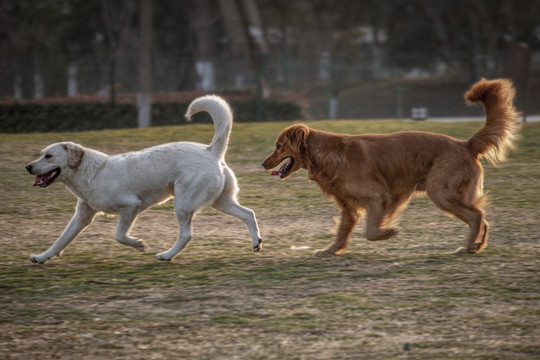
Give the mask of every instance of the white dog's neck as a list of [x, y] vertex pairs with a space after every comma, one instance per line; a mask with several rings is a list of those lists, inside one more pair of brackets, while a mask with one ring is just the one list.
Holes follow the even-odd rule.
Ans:
[[67, 188], [77, 196], [83, 199], [87, 199], [86, 192], [90, 187], [89, 185], [92, 181], [100, 169], [105, 163], [108, 155], [93, 149], [85, 148], [85, 153], [81, 162], [76, 169], [69, 169], [69, 171], [77, 172], [79, 176], [71, 177], [67, 176], [62, 180]]

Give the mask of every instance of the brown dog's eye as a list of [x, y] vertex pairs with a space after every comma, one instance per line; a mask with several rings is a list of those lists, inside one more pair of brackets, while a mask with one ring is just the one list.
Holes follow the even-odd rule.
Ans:
[[280, 150], [282, 146], [280, 145], [282, 144], [278, 144], [277, 146], [276, 144], [276, 150]]

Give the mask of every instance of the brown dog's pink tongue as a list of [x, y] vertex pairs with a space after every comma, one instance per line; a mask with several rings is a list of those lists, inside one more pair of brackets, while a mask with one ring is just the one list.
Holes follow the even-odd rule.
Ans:
[[288, 162], [284, 163], [279, 169], [279, 170], [275, 171], [277, 170], [272, 171], [271, 175], [273, 176], [278, 175], [279, 175], [284, 172], [287, 166], [288, 166]]

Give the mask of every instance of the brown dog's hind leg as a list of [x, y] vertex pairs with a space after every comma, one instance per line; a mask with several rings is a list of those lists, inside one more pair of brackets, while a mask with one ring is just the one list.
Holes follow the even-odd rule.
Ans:
[[363, 211], [349, 207], [345, 205], [339, 205], [342, 209], [341, 220], [338, 231], [337, 236], [335, 241], [325, 249], [317, 250], [315, 253], [316, 256], [333, 255], [331, 254], [340, 255], [345, 254], [347, 250], [351, 233], [358, 222], [363, 215]]
[[482, 251], [487, 245], [489, 227], [489, 223], [484, 219], [482, 213], [482, 217], [480, 221], [473, 221], [470, 225], [470, 233], [465, 245], [465, 247], [458, 248], [455, 252], [460, 254], [465, 253], [478, 253]]
[[467, 201], [467, 197], [462, 195], [457, 191], [453, 192], [446, 190], [441, 190], [434, 192], [428, 191], [428, 195], [431, 199], [438, 207], [466, 223], [469, 227], [469, 234], [464, 247], [457, 248], [456, 253], [477, 253], [483, 250], [487, 245], [489, 225], [484, 218], [484, 211], [480, 206], [484, 200], [479, 190], [474, 197], [475, 201]]

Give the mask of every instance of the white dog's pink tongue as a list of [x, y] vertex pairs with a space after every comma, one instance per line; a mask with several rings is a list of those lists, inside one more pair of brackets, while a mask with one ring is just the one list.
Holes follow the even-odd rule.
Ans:
[[45, 175], [41, 176], [36, 176], [35, 181], [33, 185], [34, 186], [38, 186], [42, 184], [43, 183], [43, 179], [47, 176]]
[[46, 187], [51, 184], [59, 173], [60, 169], [56, 169], [44, 175], [37, 176], [33, 185], [34, 186]]

